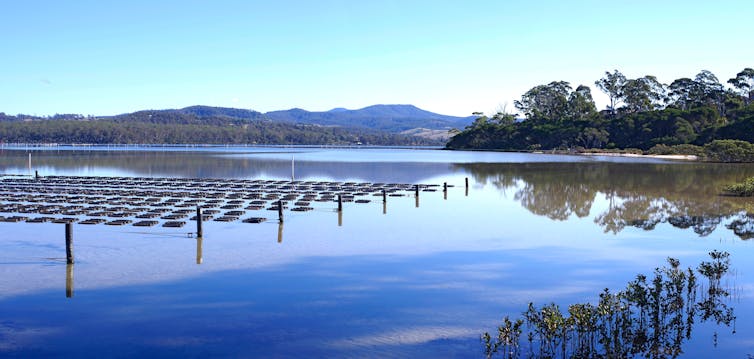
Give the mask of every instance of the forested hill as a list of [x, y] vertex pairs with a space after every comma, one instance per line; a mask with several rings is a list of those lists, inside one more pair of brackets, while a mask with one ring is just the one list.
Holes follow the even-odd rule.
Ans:
[[[278, 122], [269, 120], [257, 112], [244, 110], [203, 107], [197, 106], [178, 110], [141, 111], [104, 118], [86, 117], [79, 115], [57, 115], [50, 118], [42, 118], [22, 115], [11, 116], [0, 113], [0, 142], [43, 143], [144, 144], [294, 144], [307, 145], [438, 145], [438, 141], [360, 128], [348, 128]], [[235, 115], [226, 115], [229, 111]]]
[[661, 83], [653, 75], [630, 79], [617, 70], [596, 81], [594, 85], [609, 96], [610, 104], [605, 111], [597, 111], [590, 88], [584, 85], [573, 88], [568, 82], [556, 81], [535, 87], [523, 94], [520, 101], [514, 102], [519, 114], [503, 113], [477, 118], [473, 124], [454, 136], [447, 144], [447, 148], [462, 149], [545, 150], [556, 149], [570, 150], [589, 149], [624, 149], [633, 148], [658, 151], [673, 146], [684, 146], [689, 149], [719, 140], [739, 140], [754, 142], [754, 69], [746, 68], [724, 84], [711, 72], [703, 70], [694, 77], [677, 79], [668, 85]]
[[370, 128], [390, 132], [400, 132], [420, 128], [447, 131], [456, 128], [462, 128], [472, 123], [474, 117], [458, 117], [443, 115], [423, 110], [411, 105], [375, 105], [356, 110], [350, 110], [342, 108], [338, 108], [322, 112], [313, 112], [300, 109], [292, 109], [284, 111], [274, 111], [263, 114], [270, 119], [299, 123], [303, 123], [336, 126]]

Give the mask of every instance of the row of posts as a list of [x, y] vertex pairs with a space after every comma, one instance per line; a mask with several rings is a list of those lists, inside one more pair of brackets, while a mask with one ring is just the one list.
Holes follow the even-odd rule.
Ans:
[[[65, 223], [65, 239], [67, 271], [67, 278], [72, 278], [72, 266], [74, 263], [73, 240], [73, 227], [72, 223]], [[203, 217], [202, 208], [197, 205], [196, 212], [196, 226], [197, 248], [197, 264], [201, 264], [201, 242], [203, 238], [203, 226], [202, 228]], [[282, 200], [278, 200], [277, 206], [279, 221], [278, 242], [282, 241], [282, 225], [284, 221]], [[342, 226], [342, 217], [343, 207], [342, 196], [338, 193], [337, 201], [338, 205], [336, 210], [339, 214], [339, 226]], [[387, 193], [383, 188], [382, 192], [383, 214], [386, 214]], [[415, 195], [418, 208], [420, 185], [415, 185]], [[443, 182], [443, 188], [444, 198], [447, 199], [447, 182]], [[469, 184], [468, 176], [465, 180], [466, 195], [468, 196]], [[67, 286], [67, 297], [72, 296], [72, 286]], [[39, 178], [38, 173], [35, 173], [35, 177]]]

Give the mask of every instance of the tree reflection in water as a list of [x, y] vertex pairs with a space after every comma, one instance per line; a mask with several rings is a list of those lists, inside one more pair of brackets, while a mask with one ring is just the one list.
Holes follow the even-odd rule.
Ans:
[[641, 274], [623, 290], [613, 293], [606, 289], [601, 293], [597, 304], [586, 303], [570, 305], [564, 314], [556, 303], [537, 308], [532, 302], [521, 318], [512, 319], [506, 316], [494, 335], [487, 333], [481, 335], [486, 357], [516, 358], [523, 357], [552, 358], [626, 358], [635, 357], [658, 358], [675, 358], [683, 354], [683, 343], [691, 339], [696, 320], [711, 321], [718, 325], [735, 326], [734, 309], [725, 303], [731, 293], [721, 285], [721, 280], [728, 271], [730, 262], [728, 252], [711, 251], [711, 260], [702, 262], [695, 270], [706, 279], [706, 286], [698, 283], [695, 271], [690, 268], [682, 270], [678, 259], [668, 258], [669, 266], [655, 269], [653, 279]]
[[455, 165], [470, 172], [478, 183], [491, 184], [503, 190], [515, 189], [513, 198], [532, 213], [560, 221], [566, 220], [573, 216], [581, 218], [589, 216], [596, 198], [603, 195], [608, 203], [608, 208], [594, 215], [594, 222], [606, 232], [618, 233], [629, 226], [652, 231], [659, 223], [667, 223], [678, 228], [690, 228], [700, 236], [707, 236], [727, 221], [732, 221], [724, 226], [743, 239], [754, 238], [754, 201], [738, 197], [721, 196], [721, 189], [726, 185], [754, 175], [754, 165], [692, 164], [661, 164], [605, 163], [589, 163], [461, 164]]

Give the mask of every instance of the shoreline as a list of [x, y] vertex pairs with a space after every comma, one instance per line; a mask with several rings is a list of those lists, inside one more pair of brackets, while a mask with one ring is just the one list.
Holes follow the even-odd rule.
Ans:
[[601, 152], [581, 152], [576, 155], [593, 156], [607, 156], [620, 157], [643, 158], [650, 158], [672, 160], [694, 161], [698, 161], [698, 156], [694, 155], [651, 155], [628, 153], [623, 153]]

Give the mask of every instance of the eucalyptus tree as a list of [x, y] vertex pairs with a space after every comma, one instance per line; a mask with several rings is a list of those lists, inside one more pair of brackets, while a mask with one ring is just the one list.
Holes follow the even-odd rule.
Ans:
[[711, 72], [707, 70], [703, 70], [698, 74], [696, 75], [695, 80], [699, 85], [701, 92], [700, 104], [703, 105], [714, 106], [718, 111], [720, 115], [725, 115], [725, 89], [716, 76]]
[[673, 81], [669, 87], [669, 105], [682, 110], [687, 110], [694, 107], [696, 99], [700, 97], [702, 91], [700, 85], [695, 80], [688, 78], [681, 78]]
[[739, 93], [744, 99], [746, 105], [750, 104], [754, 99], [754, 69], [750, 68], [746, 68], [737, 74], [735, 78], [728, 80], [728, 83], [732, 85]]
[[635, 79], [630, 79], [626, 81], [622, 88], [623, 101], [625, 104], [625, 111], [629, 113], [644, 112], [661, 109], [666, 100], [666, 96], [667, 90], [665, 85], [659, 82], [655, 76], [648, 75], [643, 77]]
[[614, 117], [616, 112], [616, 108], [623, 98], [623, 87], [627, 80], [625, 76], [616, 69], [613, 73], [605, 71], [605, 76], [599, 80], [595, 81], [595, 85], [609, 97], [610, 103], [608, 109]]
[[686, 78], [681, 78], [673, 81], [669, 87], [669, 104], [672, 106], [682, 110], [690, 110], [696, 108], [707, 106], [717, 108], [719, 115], [725, 115], [725, 109], [726, 92], [724, 87], [713, 73], [707, 70], [702, 70], [696, 75], [694, 79]]
[[554, 81], [546, 85], [539, 85], [531, 89], [524, 94], [521, 99], [514, 102], [515, 107], [521, 111], [529, 120], [550, 122], [562, 120], [566, 115], [568, 110], [569, 96], [572, 90], [570, 83], [563, 81]]

